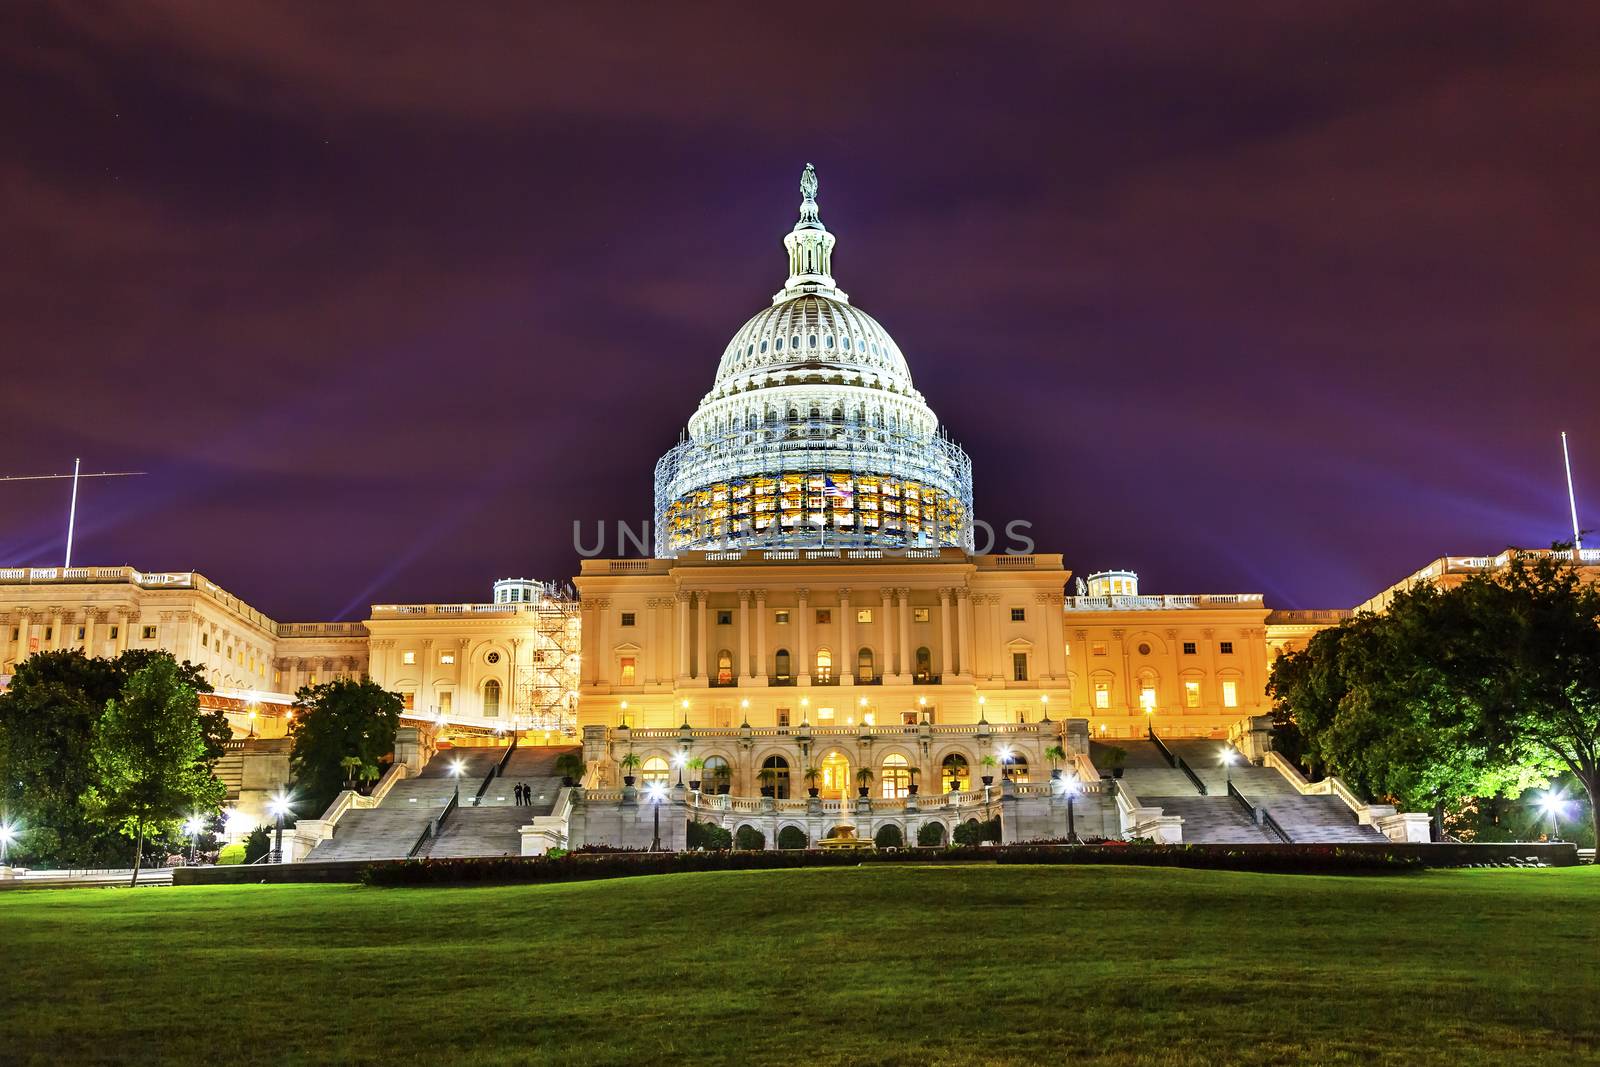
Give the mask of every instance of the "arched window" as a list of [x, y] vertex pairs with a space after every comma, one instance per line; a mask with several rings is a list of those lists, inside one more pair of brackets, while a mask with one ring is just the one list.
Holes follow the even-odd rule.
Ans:
[[915, 681], [924, 683], [929, 682], [932, 676], [931, 667], [931, 651], [925, 646], [917, 648], [915, 654]]
[[856, 679], [859, 684], [871, 684], [875, 678], [874, 656], [872, 650], [868, 647], [863, 646], [858, 651]]
[[816, 653], [815, 680], [819, 684], [826, 684], [832, 680], [832, 661], [831, 652], [825, 648], [819, 648]]
[[647, 786], [655, 784], [667, 785], [670, 774], [669, 762], [664, 758], [659, 756], [653, 756], [644, 761], [641, 768], [641, 776], [643, 783]]
[[789, 798], [789, 766], [787, 760], [780, 756], [769, 756], [764, 762], [759, 775], [762, 789], [773, 789], [772, 795], [780, 799]]
[[731, 787], [732, 769], [727, 760], [719, 755], [706, 758], [703, 770], [703, 791], [709, 794], [719, 795], [728, 793]]
[[786, 680], [791, 677], [791, 658], [788, 650], [780, 648], [775, 652], [775, 678]]
[[945, 757], [941, 766], [941, 782], [945, 792], [964, 791], [970, 784], [970, 771], [967, 760], [961, 754], [950, 754]]
[[716, 680], [719, 685], [733, 685], [733, 662], [731, 650], [722, 649], [717, 652], [717, 673]]
[[484, 717], [498, 717], [500, 704], [501, 690], [501, 685], [499, 681], [494, 679], [488, 679], [482, 686], [483, 713]]
[[1029, 780], [1029, 766], [1026, 756], [1018, 752], [1014, 752], [1010, 759], [1008, 768], [1006, 772], [1013, 782], [1026, 784]]
[[880, 778], [883, 797], [891, 799], [909, 796], [911, 777], [907, 759], [903, 755], [892, 754], [885, 757], [882, 764]]

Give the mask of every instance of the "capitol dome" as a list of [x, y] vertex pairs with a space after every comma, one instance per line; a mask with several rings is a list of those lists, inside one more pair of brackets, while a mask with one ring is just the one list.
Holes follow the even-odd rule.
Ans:
[[814, 169], [808, 164], [801, 181], [800, 219], [784, 240], [791, 270], [785, 288], [738, 330], [724, 351], [712, 388], [689, 421], [686, 437], [658, 463], [656, 474], [656, 555], [671, 556], [679, 551], [767, 546], [782, 547], [970, 547], [971, 483], [968, 457], [941, 431], [936, 417], [912, 383], [906, 360], [889, 333], [837, 288], [830, 268], [836, 239], [819, 220]]

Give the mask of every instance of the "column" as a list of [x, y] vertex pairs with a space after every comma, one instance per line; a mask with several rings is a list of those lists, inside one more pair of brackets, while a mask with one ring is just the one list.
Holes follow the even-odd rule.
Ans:
[[938, 652], [937, 669], [941, 677], [947, 674], [952, 675], [958, 673], [955, 663], [954, 650], [951, 643], [951, 633], [950, 614], [953, 589], [942, 588], [938, 590], [940, 623], [940, 643]]
[[986, 598], [988, 606], [988, 627], [991, 643], [991, 680], [1004, 681], [1010, 677], [1010, 659], [1001, 646], [1002, 626], [1002, 616], [1001, 595], [991, 594]]
[[797, 662], [793, 665], [793, 672], [796, 676], [796, 684], [803, 687], [811, 685], [812, 657], [809, 642], [809, 607], [808, 602], [809, 590], [805, 587], [801, 587], [796, 590], [797, 598], [797, 646], [794, 654]]
[[913, 675], [915, 665], [911, 657], [910, 642], [910, 588], [901, 588], [896, 591], [899, 602], [899, 658], [902, 675]]
[[880, 588], [880, 628], [882, 639], [880, 653], [882, 658], [878, 673], [894, 677], [901, 673], [900, 665], [897, 661], [896, 652], [895, 626], [891, 607], [894, 590], [890, 588]]
[[[436, 656], [433, 650], [433, 639], [425, 639], [420, 642], [420, 668], [419, 703], [435, 714], [439, 710], [434, 700], [432, 685], [433, 666]], [[513, 652], [511, 667], [511, 677], [515, 677], [515, 653]], [[508, 685], [506, 694], [509, 699], [512, 687]]]
[[766, 590], [758, 589], [754, 591], [756, 619], [756, 653], [755, 676], [759, 684], [765, 685], [768, 681], [766, 637], [766, 619], [768, 614], [766, 604]]
[[698, 649], [697, 656], [698, 668], [697, 679], [704, 685], [709, 678], [708, 666], [708, 643], [707, 622], [709, 593], [699, 590], [695, 594], [697, 613], [697, 633]]
[[64, 620], [65, 616], [62, 609], [58, 607], [51, 607], [51, 641], [48, 647], [53, 650], [59, 650], [65, 648]]
[[750, 621], [750, 602], [752, 593], [751, 589], [742, 589], [738, 591], [739, 605], [739, 630], [737, 654], [738, 678], [740, 684], [747, 684], [752, 677], [751, 668]]
[[116, 615], [118, 632], [115, 648], [118, 656], [127, 650], [129, 638], [129, 630], [134, 621], [128, 612], [120, 612]]
[[90, 609], [85, 612], [85, 633], [83, 649], [86, 656], [93, 656], [96, 637], [96, 627], [100, 612], [94, 609]]
[[853, 635], [853, 620], [849, 587], [841, 587], [838, 592], [839, 600], [838, 610], [840, 617], [840, 648], [834, 664], [835, 675], [842, 685], [853, 685], [855, 680], [856, 656]]
[[1056, 679], [1061, 654], [1057, 640], [1057, 621], [1060, 615], [1060, 605], [1051, 603], [1054, 598], [1048, 593], [1036, 593], [1034, 597], [1034, 615], [1043, 615], [1040, 636], [1045, 649], [1034, 666], [1035, 681], [1043, 682]]
[[676, 677], [680, 682], [688, 677], [690, 669], [690, 649], [688, 620], [689, 596], [687, 592], [680, 590], [674, 593], [676, 630]]
[[959, 656], [958, 673], [964, 676], [972, 676], [974, 672], [972, 642], [970, 591], [965, 587], [957, 588], [956, 618]]
[[18, 635], [15, 652], [15, 662], [19, 664], [29, 655], [29, 644], [32, 619], [31, 614], [27, 611], [20, 611], [17, 617], [17, 623]]

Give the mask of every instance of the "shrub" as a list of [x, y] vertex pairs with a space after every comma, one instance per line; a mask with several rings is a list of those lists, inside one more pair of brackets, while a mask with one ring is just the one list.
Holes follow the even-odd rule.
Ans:
[[238, 865], [245, 863], [246, 847], [242, 841], [222, 847], [218, 855], [217, 865]]
[[752, 851], [765, 849], [766, 840], [764, 834], [753, 826], [745, 825], [739, 827], [734, 837], [734, 844], [737, 849]]
[[900, 848], [904, 843], [904, 838], [899, 826], [892, 824], [885, 824], [878, 829], [874, 836], [874, 844], [880, 848]]
[[790, 850], [805, 849], [808, 844], [808, 838], [804, 830], [793, 825], [783, 827], [779, 832], [777, 839], [777, 845], [780, 850]]
[[714, 824], [693, 820], [688, 823], [686, 837], [686, 849], [725, 850], [733, 848], [733, 834], [725, 828]]
[[917, 832], [917, 844], [924, 847], [944, 845], [944, 830], [942, 824], [930, 821], [921, 825]]
[[247, 835], [244, 844], [244, 857], [242, 863], [251, 864], [256, 862], [268, 855], [272, 847], [272, 830], [265, 826], [258, 826]]
[[998, 843], [1001, 839], [1000, 821], [998, 816], [984, 821], [970, 819], [956, 827], [953, 836], [953, 844], [960, 846], [974, 846], [987, 841]]

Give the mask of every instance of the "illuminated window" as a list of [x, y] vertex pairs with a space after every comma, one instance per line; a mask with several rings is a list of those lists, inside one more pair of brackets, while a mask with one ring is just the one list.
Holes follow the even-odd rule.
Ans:
[[1182, 651], [1184, 655], [1193, 655], [1197, 654], [1197, 647], [1195, 642], [1183, 642], [1182, 647]]
[[942, 761], [940, 778], [944, 793], [966, 790], [970, 782], [970, 771], [966, 758], [958, 754], [950, 754]]
[[408, 665], [416, 664], [416, 655], [415, 651], [404, 651], [402, 654], [402, 663]]
[[790, 614], [787, 610], [781, 610], [774, 613], [774, 621], [776, 625], [788, 625]]
[[815, 666], [816, 680], [820, 683], [826, 683], [832, 679], [832, 661], [831, 652], [827, 649], [818, 649], [816, 656], [816, 662]]
[[1219, 647], [1219, 652], [1226, 655], [1233, 654], [1234, 650], [1233, 642], [1229, 641], [1221, 641]]
[[664, 786], [668, 784], [670, 773], [668, 761], [664, 757], [654, 756], [645, 760], [641, 768], [641, 777], [645, 785], [659, 784]]
[[[156, 640], [157, 630], [156, 626], [144, 626], [142, 629], [142, 639], [147, 640]], [[46, 639], [50, 636], [48, 627], [46, 633]]]
[[871, 684], [875, 677], [874, 654], [870, 648], [863, 646], [858, 650], [857, 675], [857, 682], [863, 684]]
[[790, 709], [785, 707], [776, 709], [776, 724], [779, 728], [784, 729], [788, 728], [790, 724]]
[[1233, 708], [1238, 706], [1237, 682], [1230, 679], [1228, 680], [1223, 680], [1221, 684], [1223, 703], [1224, 707]]
[[925, 623], [930, 621], [931, 616], [929, 607], [921, 607], [919, 608], [913, 608], [913, 621], [919, 623]]
[[858, 609], [857, 613], [857, 623], [870, 624], [873, 620], [873, 611], [869, 608]]
[[1028, 677], [1027, 652], [1014, 652], [1012, 656], [1013, 666], [1013, 680], [1018, 681], [1026, 681]]
[[1185, 692], [1185, 707], [1196, 708], [1201, 705], [1201, 693], [1200, 682], [1196, 680], [1190, 680], [1184, 682]]
[[453, 691], [446, 690], [440, 692], [438, 695], [440, 715], [447, 715], [451, 712], [453, 703]]
[[1109, 707], [1110, 699], [1110, 683], [1106, 681], [1096, 681], [1093, 688], [1094, 700], [1094, 706], [1099, 709], [1105, 709]]
[[1091, 654], [1095, 656], [1105, 656], [1107, 653], [1107, 645], [1103, 642], [1093, 642], [1091, 646]]
[[923, 684], [932, 680], [930, 651], [926, 646], [918, 647], [915, 653], [915, 669], [914, 673], [915, 681]]
[[624, 627], [631, 627], [635, 626], [636, 613], [632, 612], [621, 612], [621, 618], [620, 625]]
[[1014, 607], [1010, 609], [1010, 620], [1013, 622], [1020, 622], [1025, 621], [1026, 615], [1025, 608]]
[[499, 712], [501, 693], [501, 685], [499, 681], [494, 679], [489, 679], [484, 684], [482, 689], [483, 703], [483, 716], [488, 717], [497, 717]]
[[835, 710], [831, 707], [818, 707], [816, 710], [817, 719], [821, 722], [830, 723], [834, 721], [835, 715]]
[[908, 761], [903, 755], [891, 754], [883, 760], [880, 776], [882, 796], [887, 799], [899, 798], [909, 796], [909, 788], [911, 779]]
[[717, 682], [721, 685], [729, 685], [733, 684], [732, 653], [727, 649], [721, 649], [717, 655]]
[[625, 685], [631, 685], [635, 683], [636, 671], [636, 657], [621, 657], [620, 664], [621, 683]]
[[[404, 710], [409, 711], [415, 710], [415, 693], [406, 691], [401, 693], [403, 706]], [[315, 675], [311, 678], [312, 684], [315, 684]]]
[[448, 652], [441, 652], [439, 659], [440, 664], [450, 665], [455, 663], [455, 657], [454, 653]]

